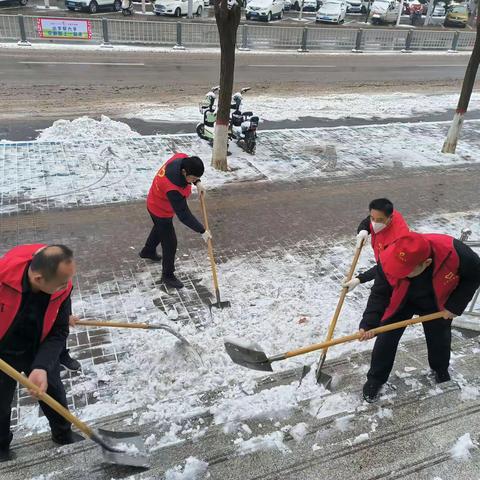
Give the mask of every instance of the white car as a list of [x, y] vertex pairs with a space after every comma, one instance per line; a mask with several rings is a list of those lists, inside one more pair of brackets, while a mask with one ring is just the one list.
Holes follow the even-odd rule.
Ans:
[[327, 0], [320, 8], [317, 13], [316, 18], [316, 22], [320, 22], [333, 23], [339, 24], [344, 22], [346, 16], [347, 6], [346, 2], [343, 0]]
[[[371, 6], [370, 15], [372, 24], [381, 24], [396, 23], [400, 7], [400, 2], [393, 0], [375, 0]], [[403, 4], [402, 7], [403, 10]]]
[[[158, 0], [155, 4], [154, 11], [157, 16], [164, 15], [171, 15], [177, 17], [188, 14], [188, 0]], [[203, 10], [204, 4], [204, 0], [193, 0], [192, 12], [198, 16], [201, 16]]]
[[121, 0], [65, 0], [65, 7], [70, 10], [75, 11], [87, 11], [93, 14], [97, 12], [102, 9], [110, 9], [114, 11], [121, 11]]
[[12, 2], [9, 0], [0, 0], [0, 5], [5, 4], [9, 5], [13, 3], [17, 3], [21, 6], [26, 6], [28, 2], [28, 0], [17, 0], [16, 2]]
[[319, 9], [318, 8], [317, 0], [304, 0], [303, 9], [304, 12], [315, 12]]
[[350, 13], [358, 13], [362, 12], [362, 1], [360, 0], [347, 0], [347, 12]]
[[247, 4], [246, 11], [246, 20], [264, 20], [268, 22], [274, 18], [283, 19], [284, 4], [283, 0], [252, 0]]

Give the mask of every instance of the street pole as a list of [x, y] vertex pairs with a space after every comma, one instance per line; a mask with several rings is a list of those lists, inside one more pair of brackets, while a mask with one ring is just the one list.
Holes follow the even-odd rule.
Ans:
[[399, 0], [399, 10], [396, 23], [396, 26], [399, 26], [401, 21], [401, 17], [403, 12], [403, 0]]
[[428, 4], [428, 6], [425, 20], [424, 25], [425, 26], [429, 25], [430, 23], [433, 12], [434, 6], [434, 0], [430, 0]]
[[145, 14], [146, 14], [146, 4], [145, 0], [142, 0], [141, 3], [142, 13]]
[[49, 0], [45, 0], [44, 3], [45, 9], [49, 9], [50, 7]]
[[193, 0], [188, 0], [188, 11], [187, 18], [192, 19], [193, 17]]
[[370, 13], [371, 5], [371, 1], [369, 0], [368, 3], [366, 14], [366, 17], [364, 23], [368, 23], [368, 21]]

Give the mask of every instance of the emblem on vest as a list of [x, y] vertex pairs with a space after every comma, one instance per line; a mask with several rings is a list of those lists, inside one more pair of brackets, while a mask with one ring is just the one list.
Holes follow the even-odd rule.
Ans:
[[407, 261], [406, 257], [406, 253], [404, 252], [400, 252], [396, 255], [399, 260], [405, 263]]
[[448, 272], [444, 277], [445, 281], [444, 282], [445, 285], [452, 281], [458, 279], [458, 275], [457, 275], [452, 272]]
[[165, 176], [165, 167], [163, 167], [157, 172], [157, 176], [162, 178], [163, 177]]

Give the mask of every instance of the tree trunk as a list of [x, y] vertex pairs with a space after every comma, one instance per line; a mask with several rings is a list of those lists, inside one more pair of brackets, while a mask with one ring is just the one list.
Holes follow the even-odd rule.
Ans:
[[214, 133], [214, 139], [212, 157], [212, 166], [218, 170], [227, 171], [228, 169], [227, 157], [228, 139], [228, 128], [230, 116], [230, 109], [234, 77], [236, 40], [238, 27], [240, 22], [241, 9], [240, 4], [235, 1], [227, 2], [227, 0], [215, 0], [215, 15], [220, 41], [221, 54], [220, 69], [220, 87], [216, 121]]
[[480, 61], [480, 16], [477, 20], [477, 30], [475, 43], [466, 71], [459, 100], [454, 118], [451, 125], [442, 149], [442, 153], [455, 153], [457, 144], [463, 123], [464, 116], [468, 108]]

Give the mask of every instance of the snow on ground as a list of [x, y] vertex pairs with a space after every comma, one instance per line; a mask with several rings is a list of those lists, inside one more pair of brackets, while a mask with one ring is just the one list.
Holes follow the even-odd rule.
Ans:
[[153, 137], [128, 137], [103, 141], [95, 139], [78, 141], [74, 138], [55, 142], [0, 143], [0, 167], [3, 173], [0, 179], [0, 206], [3, 213], [27, 210], [31, 208], [62, 208], [137, 200], [145, 198], [156, 170], [174, 153], [178, 151], [195, 154], [203, 158], [206, 165], [204, 184], [209, 188], [219, 187], [233, 182], [262, 180], [281, 181], [314, 177], [327, 179], [367, 173], [374, 170], [432, 167], [444, 167], [462, 164], [477, 164], [480, 160], [480, 121], [470, 121], [465, 128], [455, 155], [439, 153], [449, 127], [449, 122], [410, 124], [398, 124], [268, 131], [260, 132], [256, 156], [245, 154], [235, 145], [231, 146], [232, 154], [228, 159], [232, 172], [219, 172], [210, 167], [211, 149], [207, 143], [192, 135], [169, 135]]
[[458, 439], [451, 449], [450, 453], [453, 459], [458, 460], [468, 460], [471, 456], [470, 450], [478, 448], [474, 443], [471, 438], [470, 433], [466, 433]]
[[262, 436], [253, 437], [248, 440], [244, 440], [240, 438], [234, 441], [235, 446], [236, 445], [238, 454], [245, 455], [260, 451], [272, 450], [277, 449], [283, 452], [289, 451], [289, 448], [283, 443], [284, 435], [281, 431], [276, 431]]
[[58, 120], [53, 123], [52, 126], [42, 131], [38, 137], [38, 141], [74, 141], [89, 140], [96, 138], [121, 139], [140, 136], [125, 123], [112, 120], [109, 117], [102, 115], [99, 121], [85, 116], [80, 117], [71, 121], [69, 120]]
[[[245, 422], [288, 418], [293, 410], [306, 403], [312, 418], [323, 418], [343, 413], [344, 421], [339, 421], [337, 429], [348, 429], [348, 416], [362, 405], [360, 394], [340, 392], [333, 394], [316, 384], [313, 369], [299, 387], [298, 381], [268, 389], [256, 390], [257, 381], [266, 374], [237, 366], [228, 358], [223, 346], [224, 337], [233, 336], [258, 343], [268, 354], [275, 354], [315, 342], [325, 337], [340, 291], [340, 283], [351, 262], [354, 242], [353, 238], [332, 243], [302, 244], [289, 250], [273, 249], [260, 255], [239, 257], [218, 266], [222, 291], [232, 304], [230, 309], [212, 311], [211, 318], [206, 308], [195, 313], [195, 323], [172, 322], [172, 326], [189, 339], [197, 353], [181, 345], [175, 337], [163, 331], [110, 331], [118, 352], [125, 352], [115, 362], [86, 366], [78, 382], [85, 382], [91, 391], [93, 382], [101, 381], [105, 385], [96, 403], [76, 412], [85, 421], [142, 406], [146, 411], [130, 420], [134, 423], [157, 422], [164, 434], [149, 439], [149, 446], [154, 450], [160, 446], [178, 442], [186, 435], [194, 438], [205, 433], [201, 426], [190, 425], [179, 427], [182, 421], [198, 414], [211, 412], [215, 422], [230, 432], [240, 432], [245, 441], [252, 432]], [[106, 282], [98, 286], [98, 291], [74, 297], [73, 311], [80, 316], [103, 318], [106, 312], [113, 318], [135, 321], [153, 321], [159, 317], [159, 311], [152, 302], [163, 294], [154, 283], [158, 273], [148, 266], [131, 281], [127, 275], [122, 284]], [[473, 229], [473, 238], [480, 238], [479, 212], [463, 212], [430, 217], [410, 224], [416, 230], [457, 234], [467, 225]], [[348, 296], [335, 332], [336, 337], [355, 332], [369, 292], [368, 286], [360, 286]], [[329, 359], [372, 348], [373, 342], [352, 342], [329, 349]], [[314, 362], [319, 355], [310, 354], [274, 364], [274, 370], [279, 371]], [[37, 406], [21, 409], [20, 424], [31, 430]], [[181, 268], [201, 277], [203, 272], [208, 272], [207, 264], [194, 266], [183, 260]], [[216, 390], [223, 392], [209, 406], [204, 406], [203, 394]], [[360, 257], [359, 269], [366, 269], [373, 262], [370, 249]], [[407, 328], [404, 339], [423, 335], [420, 326]], [[204, 274], [202, 283], [210, 289], [210, 276]], [[388, 417], [392, 412], [379, 410], [378, 418]], [[362, 367], [352, 365], [363, 376]], [[80, 392], [81, 385], [74, 387]]]
[[201, 480], [206, 478], [207, 471], [208, 467], [208, 463], [205, 462], [194, 457], [187, 457], [184, 468], [180, 465], [166, 471], [165, 474], [165, 480]]
[[[456, 108], [459, 95], [450, 93], [446, 94], [433, 94], [429, 95], [412, 93], [397, 93], [379, 94], [373, 89], [372, 94], [350, 94], [322, 95], [275, 97], [264, 95], [256, 95], [251, 92], [245, 93], [242, 110], [250, 111], [259, 116], [261, 120], [275, 121], [290, 120], [297, 120], [302, 117], [316, 117], [333, 120], [348, 118], [376, 119], [395, 118], [407, 118], [412, 116], [443, 112]], [[197, 105], [165, 104], [146, 104], [126, 114], [124, 118], [137, 118], [147, 121], [178, 122], [188, 122], [201, 121]], [[474, 94], [469, 107], [469, 111], [480, 109], [480, 94]]]

